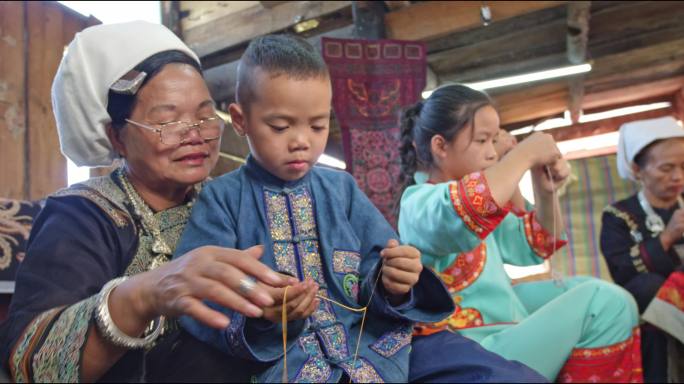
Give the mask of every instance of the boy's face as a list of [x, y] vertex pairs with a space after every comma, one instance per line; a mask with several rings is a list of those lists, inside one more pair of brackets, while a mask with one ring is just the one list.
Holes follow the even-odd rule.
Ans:
[[239, 135], [247, 137], [251, 153], [260, 164], [272, 174], [283, 180], [290, 181], [296, 180], [304, 176], [316, 162], [325, 149], [329, 132], [330, 111], [332, 98], [332, 91], [329, 77], [314, 77], [306, 79], [295, 79], [285, 75], [273, 76], [257, 67], [252, 84], [253, 97], [246, 111], [243, 105], [233, 104], [229, 108], [234, 128]]

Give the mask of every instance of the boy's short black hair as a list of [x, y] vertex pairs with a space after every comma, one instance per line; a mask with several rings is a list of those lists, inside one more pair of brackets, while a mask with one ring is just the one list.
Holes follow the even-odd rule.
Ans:
[[267, 35], [253, 39], [242, 56], [238, 68], [238, 80], [236, 90], [236, 100], [244, 108], [248, 108], [254, 97], [254, 73], [256, 68], [260, 68], [274, 77], [284, 75], [296, 79], [305, 79], [328, 76], [328, 69], [323, 59], [313, 46], [300, 37], [288, 35]]

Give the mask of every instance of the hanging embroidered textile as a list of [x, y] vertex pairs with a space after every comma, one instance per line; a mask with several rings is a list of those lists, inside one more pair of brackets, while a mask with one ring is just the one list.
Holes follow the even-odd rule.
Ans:
[[424, 43], [389, 40], [354, 40], [323, 38], [323, 56], [329, 68], [333, 87], [333, 108], [341, 129], [347, 169], [354, 177], [359, 186], [392, 225], [397, 225], [394, 210], [394, 198], [398, 193], [398, 179], [400, 172], [399, 146], [400, 142], [399, 116], [402, 108], [417, 101], [426, 84], [426, 56]]

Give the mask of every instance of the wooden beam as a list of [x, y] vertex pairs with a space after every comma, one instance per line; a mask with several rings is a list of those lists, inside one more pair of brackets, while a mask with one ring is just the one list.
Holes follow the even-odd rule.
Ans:
[[[405, 8], [388, 13], [385, 17], [388, 38], [407, 40], [429, 40], [441, 37], [456, 32], [481, 27], [483, 24], [480, 12], [483, 2], [479, 1], [431, 1], [418, 3]], [[546, 8], [557, 6], [565, 2], [555, 1], [491, 1], [485, 3], [490, 8], [492, 16], [492, 22], [495, 22]]]
[[671, 116], [674, 112], [672, 108], [661, 109], [612, 118], [591, 122], [579, 124], [574, 124], [570, 126], [545, 131], [552, 135], [557, 142], [575, 139], [613, 132], [619, 130], [620, 126], [628, 122], [661, 117], [664, 116]]
[[262, 6], [263, 7], [269, 9], [273, 8], [282, 4], [287, 3], [287, 1], [259, 1], [259, 2]]
[[[568, 3], [567, 26], [567, 36], [566, 40], [567, 48], [567, 57], [569, 62], [575, 65], [584, 63], [586, 59], [591, 1], [574, 1]], [[576, 76], [569, 80], [569, 94], [568, 107], [572, 122], [576, 124], [579, 120], [581, 112], [582, 99], [584, 94], [584, 75]]]
[[257, 36], [263, 35], [288, 28], [301, 21], [324, 16], [341, 10], [350, 7], [351, 1], [289, 1], [271, 8], [253, 7], [231, 14], [226, 15], [189, 29], [183, 31], [185, 42], [201, 57], [217, 52], [248, 41]]
[[378, 40], [386, 37], [386, 33], [384, 21], [385, 10], [384, 3], [377, 1], [352, 1], [352, 13], [354, 28], [354, 34], [355, 38], [360, 39]]
[[[235, 86], [237, 82], [237, 72], [238, 62], [237, 60], [208, 69], [204, 71], [204, 76], [213, 98], [218, 102], [233, 102], [235, 95]], [[352, 25], [330, 31], [307, 39], [307, 41], [320, 51], [321, 47], [321, 41], [322, 37], [342, 38], [351, 38], [355, 26]]]
[[582, 108], [586, 109], [604, 108], [618, 104], [624, 104], [636, 102], [640, 100], [649, 99], [673, 94], [679, 89], [684, 86], [684, 76], [678, 76], [669, 78], [610, 90], [586, 94], [584, 98]]
[[562, 82], [556, 82], [539, 85], [533, 88], [523, 89], [492, 96], [500, 116], [501, 125], [503, 126], [517, 122], [546, 118], [561, 113], [565, 111], [567, 104], [568, 90], [566, 84]]
[[181, 22], [181, 18], [180, 1], [172, 0], [174, 1], [160, 1], [161, 14], [161, 18], [162, 24], [168, 28], [181, 39], [183, 38], [182, 31]]
[[411, 5], [411, 1], [384, 1], [385, 5], [390, 11], [394, 11], [402, 9], [410, 6]]

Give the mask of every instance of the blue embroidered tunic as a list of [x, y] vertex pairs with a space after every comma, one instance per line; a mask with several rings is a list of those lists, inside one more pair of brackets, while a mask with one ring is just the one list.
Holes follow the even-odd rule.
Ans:
[[[246, 165], [209, 183], [202, 191], [176, 251], [176, 256], [198, 247], [208, 245], [245, 249], [255, 245], [264, 245], [264, 255], [260, 260], [275, 270], [295, 276], [302, 280], [308, 277], [320, 284], [319, 294], [351, 307], [360, 308], [368, 304], [368, 312], [355, 367], [352, 367], [362, 315], [321, 300], [318, 309], [308, 319], [288, 322], [288, 382], [338, 382], [344, 372], [356, 382], [407, 381], [412, 327], [415, 321], [439, 321], [453, 312], [453, 304], [448, 293], [437, 277], [425, 268], [413, 289], [408, 302], [396, 307], [389, 305], [380, 281], [369, 303], [381, 262], [379, 254], [390, 238], [398, 238], [395, 232], [357, 186], [350, 174], [316, 167], [301, 179], [290, 182], [282, 181], [269, 173], [250, 157]], [[283, 370], [282, 326], [262, 319], [247, 318], [226, 308], [217, 308], [231, 318], [231, 324], [224, 331], [209, 328], [188, 317], [181, 318], [181, 324], [193, 335], [234, 357], [266, 363], [267, 369], [257, 374], [258, 381], [280, 381]]]

